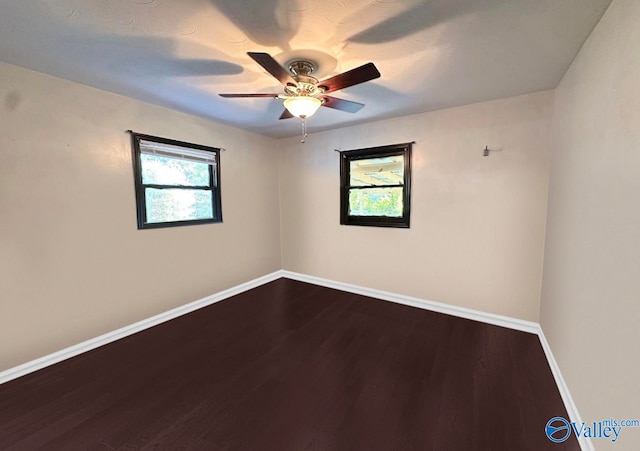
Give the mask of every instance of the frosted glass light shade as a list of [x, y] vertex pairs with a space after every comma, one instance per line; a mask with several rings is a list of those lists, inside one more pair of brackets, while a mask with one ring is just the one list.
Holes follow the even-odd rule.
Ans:
[[297, 117], [304, 118], [312, 116], [322, 104], [321, 100], [317, 98], [308, 96], [299, 96], [285, 99], [284, 104], [285, 108], [293, 115]]

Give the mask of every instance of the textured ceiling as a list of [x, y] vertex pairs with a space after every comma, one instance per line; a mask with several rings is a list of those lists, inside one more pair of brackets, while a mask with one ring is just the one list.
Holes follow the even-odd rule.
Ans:
[[321, 79], [372, 61], [381, 72], [382, 78], [333, 93], [338, 97], [367, 104], [356, 114], [323, 108], [307, 121], [309, 132], [554, 88], [612, 0], [259, 0], [0, 0], [0, 60], [275, 137], [296, 135], [301, 131], [298, 119], [278, 120], [283, 108], [279, 99], [223, 99], [217, 94], [230, 92], [281, 93], [281, 85], [246, 55], [246, 51], [267, 52], [284, 64], [300, 54], [317, 62], [320, 67], [316, 75]]

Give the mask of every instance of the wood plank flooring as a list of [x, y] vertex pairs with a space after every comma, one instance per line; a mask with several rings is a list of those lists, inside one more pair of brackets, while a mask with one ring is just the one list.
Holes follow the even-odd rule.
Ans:
[[281, 279], [0, 386], [0, 450], [127, 450], [150, 449], [193, 450], [435, 450], [580, 450], [573, 436], [562, 444], [553, 444], [545, 437], [544, 426], [551, 417], [567, 415], [537, 336], [290, 280]]

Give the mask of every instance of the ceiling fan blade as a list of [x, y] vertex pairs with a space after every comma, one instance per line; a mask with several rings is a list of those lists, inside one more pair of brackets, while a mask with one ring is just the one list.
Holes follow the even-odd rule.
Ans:
[[289, 110], [285, 109], [282, 114], [279, 118], [279, 120], [287, 119], [292, 118], [294, 117], [292, 113], [289, 112]]
[[269, 54], [261, 52], [248, 52], [247, 54], [256, 62], [264, 68], [268, 72], [277, 79], [284, 85], [288, 83], [295, 83], [289, 72], [285, 69], [272, 57]]
[[229, 98], [278, 98], [278, 94], [257, 93], [255, 94], [218, 94], [222, 97]]
[[324, 102], [322, 105], [323, 106], [347, 112], [354, 113], [360, 110], [365, 104], [360, 103], [337, 98], [330, 96], [323, 96]]
[[325, 87], [325, 92], [331, 92], [355, 85], [378, 78], [381, 74], [373, 63], [367, 63], [367, 64], [337, 75], [319, 83], [319, 85]]

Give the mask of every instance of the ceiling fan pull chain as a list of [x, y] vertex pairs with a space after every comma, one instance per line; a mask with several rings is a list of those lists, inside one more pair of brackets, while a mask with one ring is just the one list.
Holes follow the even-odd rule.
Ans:
[[302, 122], [302, 136], [301, 143], [305, 143], [305, 138], [308, 136], [306, 132], [306, 123], [304, 115], [302, 118], [301, 116]]

